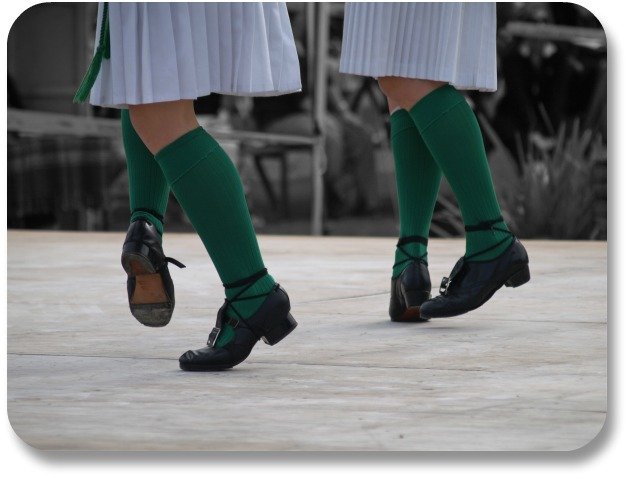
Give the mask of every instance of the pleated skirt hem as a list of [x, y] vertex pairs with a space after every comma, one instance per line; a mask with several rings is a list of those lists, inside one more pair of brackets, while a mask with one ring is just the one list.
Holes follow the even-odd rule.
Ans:
[[246, 91], [228, 90], [223, 91], [219, 90], [209, 90], [205, 91], [201, 90], [190, 94], [179, 94], [171, 95], [153, 96], [149, 99], [145, 99], [130, 100], [123, 98], [119, 100], [104, 98], [96, 98], [90, 97], [90, 104], [105, 107], [120, 109], [128, 109], [129, 106], [143, 104], [147, 104], [176, 101], [181, 100], [193, 100], [214, 94], [231, 96], [254, 97], [272, 97], [301, 92], [301, 85], [299, 84], [292, 89], [288, 87], [279, 91], [271, 90], [267, 91], [261, 90]]
[[[91, 90], [90, 103], [97, 106], [123, 108], [134, 105], [199, 98], [213, 93], [243, 96], [274, 96], [301, 91], [299, 62], [286, 5], [280, 2], [216, 3], [155, 3], [111, 2], [109, 6], [109, 18], [111, 57], [103, 60], [99, 74]], [[97, 40], [102, 18], [102, 4], [99, 4]]]
[[447, 82], [458, 89], [470, 89], [484, 91], [495, 91], [497, 87], [496, 54], [496, 12], [494, 3], [435, 2], [431, 3], [363, 2], [348, 2], [345, 7], [343, 40], [339, 72], [377, 78], [391, 76]]
[[447, 83], [459, 90], [475, 90], [483, 92], [495, 92], [497, 88], [496, 82], [484, 83], [480, 83], [471, 78], [467, 79], [453, 78], [449, 75], [439, 74], [432, 72], [424, 72], [408, 73], [407, 65], [400, 65], [397, 67], [394, 66], [390, 69], [378, 71], [374, 70], [364, 70], [354, 69], [352, 70], [340, 68], [340, 73], [371, 77], [376, 79], [384, 77], [396, 77], [412, 79], [417, 79], [442, 82]]

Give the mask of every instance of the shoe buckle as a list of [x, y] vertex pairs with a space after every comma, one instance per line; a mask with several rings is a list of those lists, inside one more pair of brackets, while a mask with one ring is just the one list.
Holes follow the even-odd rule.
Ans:
[[439, 291], [443, 295], [447, 295], [449, 288], [453, 282], [455, 278], [462, 270], [465, 264], [465, 257], [461, 257], [456, 263], [449, 276], [442, 279]]
[[[212, 330], [209, 335], [207, 342], [208, 347], [213, 347], [220, 333], [221, 328], [216, 326]], [[237, 318], [231, 317], [225, 317], [223, 320], [224, 323], [233, 327], [234, 329], [238, 327], [239, 321]]]
[[207, 341], [207, 345], [210, 347], [214, 347], [214, 345], [221, 330], [219, 327], [214, 327], [210, 333]]

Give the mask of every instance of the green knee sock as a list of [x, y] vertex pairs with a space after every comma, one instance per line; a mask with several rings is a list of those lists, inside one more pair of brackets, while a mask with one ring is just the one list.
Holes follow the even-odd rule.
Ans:
[[[466, 258], [473, 260], [490, 260], [501, 254], [511, 243], [512, 237], [501, 217], [501, 212], [496, 196], [480, 130], [476, 117], [463, 96], [452, 86], [447, 85], [434, 90], [415, 104], [410, 110], [410, 114], [433, 157], [455, 193], [467, 231], [466, 240]], [[489, 230], [473, 230], [473, 226], [486, 222], [494, 222]]]
[[[175, 140], [157, 153], [156, 158], [173, 192], [204, 244], [224, 285], [234, 283], [251, 276], [265, 268], [256, 238], [239, 175], [234, 165], [219, 144], [202, 128], [198, 127]], [[271, 275], [265, 275], [250, 286], [246, 285], [225, 289], [228, 300], [232, 299], [246, 288], [238, 298], [245, 298], [269, 293], [276, 283]], [[235, 301], [228, 309], [228, 316], [247, 318], [253, 314], [265, 299], [265, 295], [255, 298]], [[228, 343], [233, 335], [233, 329], [227, 326], [217, 339], [217, 347]]]
[[121, 115], [122, 134], [127, 163], [129, 186], [129, 191], [131, 215], [131, 222], [141, 217], [149, 221], [156, 227], [160, 234], [163, 234], [163, 220], [168, 200], [170, 189], [161, 169], [155, 158], [142, 141], [134, 129], [130, 119], [128, 110], [122, 110]]
[[[391, 144], [394, 158], [400, 221], [400, 238], [421, 236], [427, 239], [433, 212], [441, 180], [441, 171], [431, 156], [410, 115], [406, 110], [400, 109], [391, 114]], [[424, 259], [427, 263], [427, 244], [420, 242], [410, 242], [397, 247], [395, 255], [395, 264], [393, 268], [393, 278], [398, 277], [411, 261], [410, 256]]]

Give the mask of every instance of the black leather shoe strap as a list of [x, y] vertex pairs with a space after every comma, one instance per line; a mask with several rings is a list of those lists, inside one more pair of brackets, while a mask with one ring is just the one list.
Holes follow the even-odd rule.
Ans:
[[[244, 318], [240, 315], [232, 304], [233, 302], [237, 301], [246, 300], [266, 296], [271, 292], [245, 297], [239, 297], [243, 293], [255, 283], [255, 279], [250, 285], [239, 292], [232, 300], [226, 299], [226, 307], [222, 308], [217, 317], [216, 324], [210, 333], [208, 340], [208, 346], [213, 347], [220, 333], [222, 327], [226, 324], [236, 328], [240, 325], [246, 328], [259, 340], [262, 336], [257, 330], [250, 326]], [[229, 306], [238, 317], [238, 318], [225, 316]], [[276, 291], [281, 287], [278, 283], [273, 286], [272, 291]], [[268, 272], [264, 269], [265, 273], [260, 276], [265, 276]]]
[[447, 295], [449, 288], [458, 274], [462, 271], [465, 263], [465, 257], [462, 257], [457, 261], [452, 270], [449, 276], [442, 279], [439, 291], [441, 295]]
[[186, 266], [177, 260], [171, 257], [165, 257], [165, 261], [171, 263], [180, 268], [186, 268]]
[[244, 321], [234, 317], [227, 316], [223, 313], [219, 313], [217, 317], [216, 323], [214, 327], [211, 331], [208, 338], [207, 343], [208, 346], [213, 347], [224, 325], [228, 325], [235, 329], [242, 323], [246, 325]]
[[255, 282], [264, 276], [268, 274], [267, 269], [265, 268], [247, 277], [242, 279], [228, 284], [222, 284], [225, 289], [235, 288], [254, 283]]
[[495, 244], [487, 248], [470, 255], [465, 255], [464, 259], [467, 260], [481, 255], [497, 248], [509, 240], [514, 241], [516, 236], [508, 229], [497, 227], [495, 225], [504, 221], [503, 216], [498, 217], [498, 218], [472, 225], [465, 226], [465, 231], [469, 232], [486, 231], [493, 231], [505, 233], [507, 236]]
[[499, 247], [508, 241], [515, 242], [515, 236], [509, 229], [497, 227], [495, 225], [504, 221], [501, 216], [496, 219], [478, 223], [473, 225], [465, 226], [465, 232], [490, 231], [495, 231], [507, 234], [507, 236], [491, 246], [470, 255], [465, 255], [457, 262], [449, 276], [443, 278], [440, 288], [440, 294], [445, 296], [448, 292], [450, 287], [454, 282], [455, 278], [459, 275], [463, 268], [465, 262], [473, 258], [484, 254]]
[[243, 318], [232, 304], [238, 301], [249, 300], [263, 297], [269, 293], [265, 293], [247, 296], [241, 296], [261, 278], [268, 274], [266, 267], [250, 276], [235, 282], [224, 284], [223, 285], [225, 289], [243, 287], [235, 296], [229, 299], [225, 299], [228, 308], [230, 307], [239, 318], [243, 321]]
[[428, 242], [428, 238], [421, 236], [408, 236], [406, 237], [399, 238], [399, 239], [397, 243], [397, 247], [400, 247], [409, 243], [420, 243], [426, 246], [427, 246]]
[[[215, 326], [210, 333], [206, 344], [210, 347], [214, 346], [224, 325], [228, 325], [235, 329], [241, 325], [246, 328], [255, 336], [257, 340], [261, 339], [261, 335], [242, 318], [232, 306], [230, 301], [226, 300], [228, 304], [239, 317], [237, 318], [230, 316], [226, 316], [226, 314], [219, 314]], [[265, 296], [266, 294], [257, 296]]]
[[499, 229], [499, 231], [507, 232], [511, 234], [495, 244], [487, 248], [473, 254], [464, 257], [465, 260], [468, 260], [477, 256], [483, 255], [483, 254], [488, 252], [497, 248], [506, 242], [510, 240], [510, 241], [514, 242], [515, 238], [514, 234], [507, 230]]
[[481, 222], [477, 224], [471, 225], [465, 225], [465, 232], [472, 232], [481, 231], [492, 230], [494, 225], [498, 223], [505, 221], [502, 216], [492, 220]]
[[149, 214], [157, 219], [163, 224], [164, 222], [164, 216], [160, 214], [156, 211], [151, 209], [145, 208], [137, 208], [132, 211], [132, 215], [133, 214], [137, 212], [141, 212]]
[[428, 240], [426, 237], [418, 236], [406, 236], [408, 237], [403, 237], [398, 240], [397, 247], [406, 257], [405, 259], [398, 261], [394, 263], [393, 268], [404, 263], [415, 261], [416, 262], [424, 260], [427, 255], [427, 251], [420, 256], [414, 256], [404, 249], [404, 245], [411, 243], [420, 243], [427, 246]]

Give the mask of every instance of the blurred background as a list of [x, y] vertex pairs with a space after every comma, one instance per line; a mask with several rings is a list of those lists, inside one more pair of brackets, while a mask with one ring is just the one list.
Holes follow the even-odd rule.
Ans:
[[[203, 126], [220, 141], [240, 170], [256, 229], [259, 233], [394, 236], [398, 234], [395, 183], [386, 103], [374, 79], [338, 74], [344, 4], [340, 3], [288, 3], [301, 65], [304, 92], [273, 98], [240, 98], [212, 95], [195, 102]], [[521, 238], [606, 239], [607, 126], [606, 121], [606, 38], [597, 18], [578, 5], [567, 3], [497, 3], [499, 89], [496, 93], [470, 93], [468, 97], [480, 121], [498, 195], [509, 225]], [[43, 3], [26, 10], [14, 23], [8, 38], [8, 228], [79, 230], [126, 230], [128, 223], [128, 183], [118, 120], [120, 111], [73, 104], [71, 99], [90, 61], [93, 49], [97, 3]], [[430, 234], [439, 237], [463, 235], [464, 231], [453, 193], [443, 181]], [[189, 231], [193, 230], [172, 195], [166, 216], [166, 231]]]

